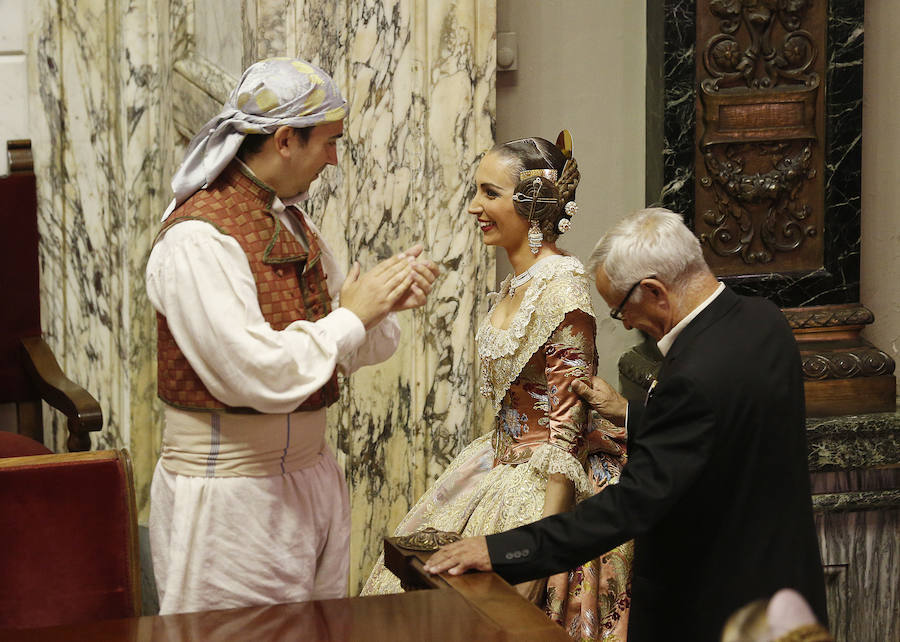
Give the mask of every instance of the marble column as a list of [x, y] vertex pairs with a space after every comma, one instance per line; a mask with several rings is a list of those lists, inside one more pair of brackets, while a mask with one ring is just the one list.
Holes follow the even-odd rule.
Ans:
[[[104, 415], [104, 429], [93, 437], [93, 449], [128, 447], [134, 459], [139, 507], [147, 508], [149, 476], [158, 453], [160, 421], [154, 383], [154, 322], [143, 285], [144, 266], [156, 226], [155, 219], [167, 196], [162, 189], [165, 148], [159, 145], [169, 120], [161, 100], [167, 76], [163, 65], [168, 15], [166, 4], [144, 0], [42, 0], [31, 5], [29, 19], [30, 130], [38, 188], [41, 277], [41, 310], [44, 333], [64, 368], [100, 400]], [[49, 446], [65, 451], [64, 423], [55, 412], [45, 412]]]
[[493, 255], [482, 245], [470, 216], [465, 211], [478, 155], [493, 143], [495, 39], [494, 2], [393, 2], [388, 1], [346, 2], [342, 22], [332, 23], [333, 8], [303, 3], [294, 24], [307, 28], [285, 38], [296, 38], [296, 52], [331, 69], [350, 103], [339, 169], [319, 185], [310, 212], [344, 261], [359, 260], [365, 265], [419, 241], [444, 270], [424, 310], [400, 315], [404, 338], [398, 354], [384, 364], [358, 372], [349, 380], [349, 392], [330, 412], [331, 437], [344, 459], [353, 510], [351, 592], [362, 583], [381, 548], [381, 540], [465, 443], [487, 430], [484, 406], [477, 392], [474, 335], [494, 273]]

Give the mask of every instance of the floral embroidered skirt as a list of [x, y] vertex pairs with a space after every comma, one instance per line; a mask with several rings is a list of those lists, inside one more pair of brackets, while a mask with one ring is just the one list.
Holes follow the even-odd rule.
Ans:
[[[465, 448], [414, 506], [396, 529], [395, 535], [405, 535], [429, 526], [441, 530], [458, 532], [465, 536], [487, 535], [514, 528], [538, 520], [542, 513], [548, 478], [527, 464], [493, 466], [494, 452], [491, 442], [491, 434], [487, 434], [475, 440]], [[626, 640], [627, 619], [630, 603], [630, 577], [633, 553], [632, 543], [628, 542], [570, 571], [549, 578], [546, 591], [540, 591], [539, 604], [552, 619], [560, 623], [574, 639], [619, 642]], [[380, 556], [362, 591], [362, 595], [397, 593], [402, 591], [399, 581], [384, 565]], [[599, 453], [590, 457], [589, 470], [609, 470], [599, 459], [605, 456]]]

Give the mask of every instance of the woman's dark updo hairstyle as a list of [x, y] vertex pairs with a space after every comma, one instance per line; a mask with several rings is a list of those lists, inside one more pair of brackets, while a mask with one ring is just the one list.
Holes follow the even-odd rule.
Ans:
[[[516, 140], [495, 145], [489, 152], [497, 154], [506, 161], [513, 181], [516, 185], [514, 193], [520, 193], [533, 198], [537, 197], [540, 202], [522, 201], [513, 201], [517, 213], [527, 219], [532, 213], [532, 222], [536, 220], [546, 242], [554, 242], [560, 234], [557, 225], [562, 218], [572, 218], [565, 211], [565, 204], [575, 200], [575, 193], [580, 177], [575, 159], [571, 156], [567, 159], [560, 147], [543, 138], [536, 137]], [[530, 177], [519, 181], [520, 174], [526, 170], [555, 169], [558, 177], [555, 183], [546, 177]], [[537, 190], [536, 178], [540, 180]]]

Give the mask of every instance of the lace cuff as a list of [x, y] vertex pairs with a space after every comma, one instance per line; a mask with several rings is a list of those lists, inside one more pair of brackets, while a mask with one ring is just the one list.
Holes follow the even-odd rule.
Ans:
[[536, 448], [527, 464], [544, 478], [555, 473], [564, 475], [573, 482], [576, 493], [576, 499], [580, 501], [584, 497], [591, 495], [592, 491], [588, 477], [581, 462], [564, 450], [551, 444], [544, 444]]

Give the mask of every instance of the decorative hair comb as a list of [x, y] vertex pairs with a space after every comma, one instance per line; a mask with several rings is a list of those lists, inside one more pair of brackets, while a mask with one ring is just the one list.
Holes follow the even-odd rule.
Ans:
[[556, 145], [567, 159], [572, 158], [573, 141], [570, 132], [564, 128], [558, 135], [556, 142]]
[[[558, 134], [556, 145], [564, 156], [566, 160], [561, 173], [561, 178], [563, 183], [568, 183], [569, 178], [574, 169], [573, 146], [572, 136], [568, 130], [564, 129]], [[571, 219], [578, 211], [577, 205], [574, 201], [570, 201], [565, 204], [564, 211], [564, 216], [561, 217], [557, 225], [557, 231], [562, 234], [568, 231], [571, 226]]]
[[556, 169], [531, 169], [529, 170], [523, 170], [519, 175], [519, 180], [522, 181], [534, 177], [541, 176], [555, 183], [557, 180], [558, 175]]

